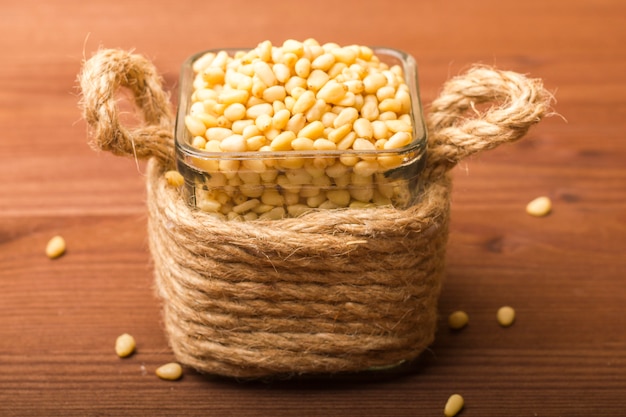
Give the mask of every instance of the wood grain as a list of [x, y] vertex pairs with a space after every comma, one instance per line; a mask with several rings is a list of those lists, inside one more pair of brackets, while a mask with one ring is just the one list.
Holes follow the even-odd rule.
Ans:
[[[626, 47], [626, 4], [620, 0], [503, 2], [498, 0], [419, 2], [341, 2], [321, 0], [314, 3], [269, 1], [173, 2], [166, 7], [151, 1], [118, 2], [61, 0], [4, 2], [0, 16], [0, 270], [0, 416], [441, 416], [447, 396], [459, 392], [467, 400], [461, 416], [617, 416], [626, 410], [626, 169]], [[82, 60], [100, 47], [130, 48], [154, 60], [175, 100], [180, 65], [188, 55], [207, 48], [253, 46], [261, 40], [305, 39], [390, 46], [412, 53], [419, 62], [421, 97], [426, 104], [436, 97], [444, 81], [478, 62], [539, 77], [556, 97], [559, 117], [551, 117], [532, 129], [524, 140], [465, 161], [455, 169], [447, 275], [440, 303], [441, 325], [434, 345], [406, 373], [247, 383], [200, 375], [188, 369], [180, 382], [164, 382], [154, 376], [155, 367], [174, 359], [163, 334], [147, 248], [143, 164], [90, 150], [79, 108], [76, 79]], [[549, 195], [555, 205], [551, 216], [538, 219], [525, 214], [525, 204], [538, 195]], [[137, 354], [123, 361], [114, 355], [114, 339], [123, 332], [133, 333], [138, 342]], [[43, 255], [47, 240], [57, 233], [65, 237], [69, 250], [53, 262]], [[469, 312], [470, 325], [459, 333], [445, 327], [446, 316], [456, 308]], [[502, 330], [494, 320], [497, 308], [508, 303], [517, 309], [516, 324]]]

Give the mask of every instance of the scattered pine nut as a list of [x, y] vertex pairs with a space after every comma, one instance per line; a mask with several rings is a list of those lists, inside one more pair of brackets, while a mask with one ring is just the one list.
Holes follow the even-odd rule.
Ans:
[[515, 311], [512, 307], [508, 306], [503, 306], [498, 310], [497, 315], [497, 320], [499, 324], [503, 327], [508, 327], [512, 325], [515, 319]]
[[182, 175], [177, 171], [173, 170], [169, 170], [171, 171], [168, 171], [164, 174], [167, 181], [170, 186], [173, 186], [178, 187], [183, 185], [184, 183], [184, 179]]
[[65, 253], [66, 247], [65, 239], [61, 236], [55, 236], [47, 242], [46, 250], [46, 254], [50, 259], [54, 259], [59, 257]]
[[466, 312], [462, 311], [456, 311], [449, 315], [448, 320], [448, 324], [450, 328], [455, 330], [459, 330], [466, 326], [469, 322], [469, 318]]
[[464, 405], [464, 400], [462, 396], [458, 394], [452, 394], [449, 398], [445, 406], [444, 411], [444, 415], [447, 417], [452, 417], [456, 415], [460, 412]]
[[550, 199], [546, 196], [542, 196], [536, 198], [528, 203], [526, 207], [526, 212], [531, 215], [537, 217], [541, 217], [545, 216], [551, 212], [552, 204]]
[[136, 344], [135, 340], [133, 336], [126, 333], [119, 336], [116, 340], [115, 346], [115, 350], [117, 355], [122, 358], [130, 356], [135, 350]]
[[156, 370], [156, 375], [160, 378], [166, 380], [176, 380], [182, 377], [182, 368], [180, 364], [176, 363], [169, 363], [164, 365], [163, 365]]

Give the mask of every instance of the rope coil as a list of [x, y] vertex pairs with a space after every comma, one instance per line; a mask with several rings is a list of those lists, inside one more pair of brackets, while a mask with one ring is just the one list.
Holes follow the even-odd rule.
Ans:
[[[80, 77], [84, 115], [97, 148], [149, 160], [147, 176], [148, 232], [158, 293], [163, 303], [164, 322], [171, 346], [179, 362], [204, 372], [235, 377], [261, 377], [285, 374], [306, 374], [360, 371], [415, 359], [433, 340], [436, 328], [438, 299], [444, 272], [451, 185], [448, 171], [466, 156], [518, 139], [547, 113], [551, 98], [539, 82], [517, 74], [478, 66], [446, 83], [440, 97], [432, 103], [429, 125], [428, 161], [424, 173], [424, 190], [419, 203], [405, 210], [391, 208], [324, 210], [309, 212], [301, 217], [267, 221], [226, 222], [188, 207], [178, 191], [168, 186], [163, 174], [174, 161], [172, 118], [167, 95], [163, 91], [155, 68], [145, 58], [118, 50], [102, 50], [86, 62]], [[131, 89], [147, 125], [129, 132], [118, 121], [112, 97], [119, 86]], [[468, 119], [463, 116], [478, 104], [497, 101], [504, 103]]]

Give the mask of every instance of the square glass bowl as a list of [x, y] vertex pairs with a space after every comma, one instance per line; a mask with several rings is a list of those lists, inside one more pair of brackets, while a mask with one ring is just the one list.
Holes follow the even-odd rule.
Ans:
[[[295, 150], [273, 149], [268, 146], [256, 150], [232, 151], [200, 149], [193, 142], [207, 140], [208, 132], [202, 140], [190, 132], [186, 120], [194, 104], [193, 94], [196, 82], [195, 64], [208, 54], [235, 56], [251, 49], [220, 49], [203, 51], [192, 56], [183, 64], [180, 78], [179, 101], [175, 127], [177, 167], [185, 180], [183, 196], [191, 206], [227, 220], [279, 219], [286, 217], [296, 217], [310, 210], [352, 208], [365, 208], [388, 205], [404, 209], [415, 203], [420, 193], [420, 173], [424, 166], [427, 139], [418, 87], [417, 65], [413, 57], [399, 50], [383, 47], [372, 47], [370, 51], [389, 67], [400, 67], [410, 100], [408, 115], [411, 123], [411, 138], [409, 143], [389, 150], [381, 146], [364, 149], [319, 149]], [[337, 114], [347, 106], [329, 105]], [[247, 122], [241, 122], [235, 130], [240, 130]], [[239, 132], [239, 136], [245, 136], [245, 132]], [[241, 143], [241, 137], [234, 141]]]

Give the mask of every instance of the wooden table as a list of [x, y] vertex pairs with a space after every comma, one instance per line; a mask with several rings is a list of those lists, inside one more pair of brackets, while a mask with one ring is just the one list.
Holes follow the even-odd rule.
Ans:
[[[48, 1], [4, 1], [0, 15], [0, 361], [0, 416], [438, 416], [451, 393], [465, 396], [464, 416], [617, 416], [626, 413], [626, 87], [626, 4], [618, 0], [522, 1], [360, 2], [200, 1], [160, 2]], [[555, 110], [562, 116], [545, 119], [520, 142], [493, 150], [463, 163], [455, 169], [446, 281], [440, 301], [440, 327], [436, 340], [410, 374], [381, 379], [338, 378], [260, 383], [244, 383], [203, 376], [188, 368], [179, 382], [161, 381], [153, 374], [156, 367], [174, 359], [163, 333], [146, 240], [145, 164], [90, 150], [80, 110], [76, 78], [82, 62], [100, 47], [131, 49], [150, 58], [165, 78], [167, 88], [175, 94], [180, 65], [188, 55], [207, 48], [250, 46], [268, 38], [274, 42], [312, 37], [344, 44], [386, 45], [407, 51], [419, 60], [422, 100], [428, 105], [438, 94], [443, 82], [477, 62], [541, 78], [557, 99]], [[123, 361], [112, 351], [115, 338], [125, 331], [136, 337], [139, 351]], [[525, 214], [525, 203], [541, 194], [553, 199], [553, 213], [543, 219]], [[43, 252], [49, 237], [63, 234], [69, 247], [62, 258], [52, 261]], [[459, 308], [470, 314], [470, 326], [455, 334], [446, 328], [446, 315]], [[517, 321], [505, 330], [495, 322], [495, 311], [504, 304], [516, 307]]]

